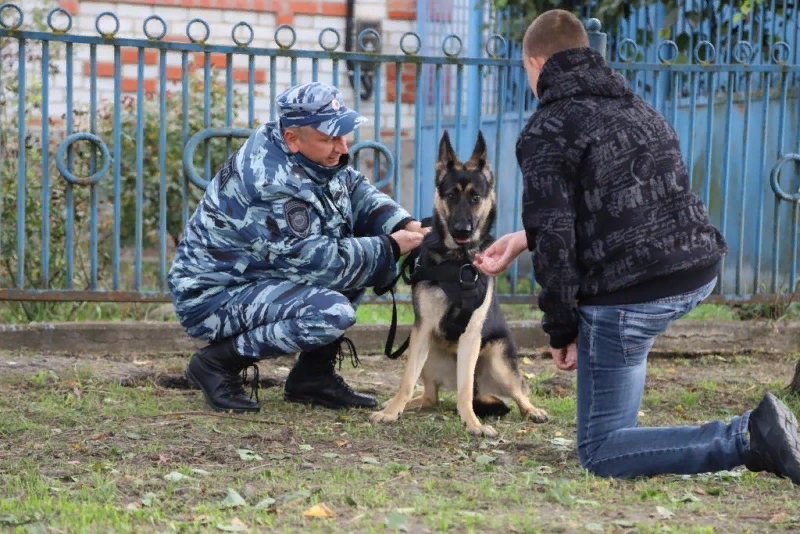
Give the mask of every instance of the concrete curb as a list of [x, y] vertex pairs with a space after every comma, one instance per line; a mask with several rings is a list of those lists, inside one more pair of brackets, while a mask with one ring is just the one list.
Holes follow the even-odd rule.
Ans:
[[[144, 321], [127, 323], [111, 322], [51, 323], [21, 325], [0, 325], [0, 350], [24, 349], [29, 351], [107, 354], [142, 353], [189, 353], [204, 345], [189, 337], [177, 323]], [[787, 354], [800, 352], [800, 322], [768, 321], [724, 321], [682, 320], [677, 322], [666, 332], [657, 338], [652, 351], [653, 355], [690, 355], [706, 353], [750, 353]], [[388, 324], [365, 324], [352, 327], [347, 333], [361, 353], [383, 353], [388, 332]], [[537, 321], [516, 321], [510, 323], [519, 348], [525, 352], [547, 351], [547, 338]], [[399, 345], [407, 338], [411, 325], [399, 325], [395, 341]]]

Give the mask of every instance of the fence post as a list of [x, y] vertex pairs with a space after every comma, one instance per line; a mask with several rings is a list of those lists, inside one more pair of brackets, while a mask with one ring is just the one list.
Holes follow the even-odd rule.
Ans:
[[[461, 151], [467, 154], [465, 147], [472, 147], [476, 141], [480, 125], [481, 100], [478, 65], [467, 66], [467, 97], [466, 101], [467, 113], [467, 128], [466, 135], [462, 136]], [[469, 12], [468, 25], [468, 57], [473, 58], [482, 57], [482, 31], [484, 10], [481, 2], [474, 2], [473, 7]], [[458, 156], [463, 157], [464, 153]]]
[[584, 24], [588, 35], [589, 46], [598, 52], [606, 59], [607, 53], [607, 34], [601, 31], [601, 22], [595, 18], [591, 18]]

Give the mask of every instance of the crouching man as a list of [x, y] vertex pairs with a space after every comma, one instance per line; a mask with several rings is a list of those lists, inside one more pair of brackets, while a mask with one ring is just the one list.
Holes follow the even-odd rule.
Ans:
[[287, 401], [319, 404], [331, 408], [376, 406], [376, 398], [353, 391], [335, 371], [335, 362], [343, 359], [342, 343], [350, 349], [354, 367], [358, 362], [354, 346], [343, 334], [356, 322], [356, 304], [367, 288], [387, 286], [398, 273], [398, 259], [418, 246], [425, 232], [417, 220], [350, 166], [346, 137], [368, 119], [347, 108], [337, 88], [316, 82], [293, 87], [277, 96], [278, 121], [261, 125], [213, 178], [186, 227], [167, 280], [177, 315], [188, 335], [209, 343], [193, 356], [185, 371], [186, 378], [202, 390], [209, 405], [216, 410], [260, 411], [260, 404], [245, 393], [243, 374], [260, 360], [301, 352], [298, 360], [286, 379], [284, 397]]

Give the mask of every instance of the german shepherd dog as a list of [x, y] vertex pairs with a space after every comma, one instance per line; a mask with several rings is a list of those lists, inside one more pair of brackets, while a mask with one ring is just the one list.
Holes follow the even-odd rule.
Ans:
[[[475, 254], [484, 251], [493, 241], [490, 231], [496, 217], [496, 197], [494, 176], [487, 162], [486, 143], [480, 131], [472, 156], [466, 163], [459, 162], [445, 130], [440, 143], [435, 178], [434, 210], [431, 230], [424, 238], [411, 282], [415, 318], [410, 337], [410, 349], [403, 378], [395, 396], [369, 418], [374, 422], [394, 422], [404, 410], [437, 405], [439, 388], [457, 390], [457, 410], [468, 431], [477, 435], [496, 436], [496, 430], [480, 421], [479, 416], [505, 415], [511, 410], [502, 399], [510, 397], [516, 402], [522, 414], [536, 423], [546, 422], [548, 413], [531, 405], [528, 386], [519, 373], [515, 344], [495, 294], [495, 279], [482, 274], [472, 265]], [[425, 392], [412, 400], [413, 387], [421, 376]]]

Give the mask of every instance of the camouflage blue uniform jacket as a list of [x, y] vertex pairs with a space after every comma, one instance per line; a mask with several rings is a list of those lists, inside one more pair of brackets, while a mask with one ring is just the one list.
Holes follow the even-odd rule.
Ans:
[[269, 123], [261, 126], [229, 160], [209, 184], [205, 194], [187, 224], [167, 279], [176, 311], [184, 328], [204, 319], [240, 288], [264, 279], [281, 279], [345, 292], [386, 285], [397, 275], [398, 267], [388, 235], [413, 219], [408, 212], [368, 182], [367, 178], [348, 165], [342, 165], [329, 176], [321, 176], [305, 158], [291, 153], [285, 143], [277, 123]]

